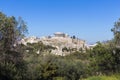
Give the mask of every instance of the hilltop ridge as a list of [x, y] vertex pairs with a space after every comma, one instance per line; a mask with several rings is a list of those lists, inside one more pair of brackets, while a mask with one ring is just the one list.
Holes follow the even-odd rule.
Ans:
[[38, 37], [33, 36], [26, 38], [28, 37], [23, 38], [21, 41], [22, 44], [27, 45], [27, 43], [37, 43], [41, 41], [42, 42], [44, 43], [42, 44], [49, 45], [56, 48], [56, 49], [51, 51], [51, 53], [58, 55], [62, 55], [63, 56], [69, 54], [70, 54], [70, 50], [76, 51], [85, 50], [86, 47], [89, 47], [86, 45], [86, 41], [84, 40], [82, 40], [74, 36], [70, 37], [68, 34], [61, 32], [57, 32], [52, 36], [46, 36], [38, 38]]

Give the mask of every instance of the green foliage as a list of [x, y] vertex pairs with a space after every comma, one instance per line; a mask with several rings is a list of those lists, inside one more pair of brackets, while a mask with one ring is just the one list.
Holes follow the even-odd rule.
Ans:
[[0, 13], [0, 34], [1, 38], [0, 42], [2, 47], [5, 49], [3, 50], [7, 50], [8, 48], [8, 50], [13, 48], [13, 47], [17, 40], [21, 39], [27, 31], [27, 27], [25, 23], [22, 19], [23, 18], [19, 18], [18, 22], [14, 16], [10, 17], [8, 17], [4, 14], [1, 12]]
[[74, 34], [72, 38], [75, 39], [76, 39], [76, 36]]
[[0, 74], [0, 80], [9, 80], [7, 79], [12, 80], [16, 80], [20, 79], [20, 76], [19, 76], [17, 71], [15, 65], [11, 63], [0, 63], [0, 71], [1, 69]]
[[27, 54], [25, 55], [29, 55], [25, 57], [27, 58], [23, 58], [26, 60], [28, 67], [28, 71], [27, 75], [30, 76], [29, 79], [36, 80], [60, 80], [58, 79], [67, 80], [78, 80], [78, 79], [86, 76], [86, 72], [84, 71], [88, 71], [86, 69], [87, 67], [85, 63], [80, 60], [80, 57], [78, 60], [77, 57], [73, 56], [75, 57], [65, 56], [66, 57], [61, 56], [49, 55], [51, 54], [43, 55], [36, 55], [35, 57], [35, 54]]
[[74, 52], [71, 54], [66, 56], [66, 57], [70, 57], [72, 59], [83, 60], [84, 61], [89, 59], [89, 53], [84, 53], [77, 51], [75, 52]]
[[65, 80], [69, 80], [67, 79], [72, 80], [77, 80], [85, 75], [85, 73], [86, 65], [79, 61], [72, 60], [71, 58], [61, 58], [63, 59], [58, 59], [56, 62], [58, 66], [57, 74], [60, 78], [61, 77], [65, 78]]
[[[31, 54], [37, 54], [35, 53], [42, 55], [43, 55], [44, 51], [46, 53], [51, 53], [51, 50], [57, 49], [56, 48], [49, 45], [44, 45], [43, 42], [39, 41], [38, 43], [27, 43], [27, 46], [25, 46], [25, 49], [29, 51], [27, 52]], [[39, 53], [36, 52], [40, 51], [39, 52]]]
[[[29, 76], [28, 79], [37, 80], [52, 80], [54, 76], [55, 77], [56, 76], [56, 72], [58, 67], [57, 66], [55, 62], [54, 64], [54, 61], [56, 57], [52, 55], [47, 55], [45, 56], [41, 55], [37, 55], [35, 56], [34, 54], [30, 54], [28, 55], [30, 56], [25, 58], [27, 62], [28, 69], [27, 73], [28, 71], [27, 75]], [[27, 58], [29, 59], [26, 59]]]
[[[20, 79], [24, 80], [25, 78], [25, 73], [26, 69], [24, 59], [23, 61], [23, 56], [21, 48], [21, 45], [17, 45], [16, 43], [17, 40], [18, 41], [23, 36], [27, 29], [26, 30], [26, 26], [23, 20], [21, 19], [18, 21], [16, 20], [14, 16], [10, 17], [8, 17], [4, 14], [1, 11], [0, 13], [0, 37], [1, 35], [0, 44], [0, 71], [1, 69], [0, 74], [0, 80], [22, 80]], [[16, 46], [14, 46], [15, 44], [16, 44]]]
[[91, 62], [90, 67], [94, 75], [106, 74], [110, 74], [115, 72], [119, 72], [120, 70], [119, 68], [120, 66], [119, 60], [120, 62], [119, 57], [120, 56], [119, 53], [120, 50], [110, 47], [109, 45], [98, 43], [99, 44], [95, 47], [93, 49], [90, 54], [91, 59], [90, 57]]
[[119, 20], [115, 22], [114, 26], [115, 27], [110, 30], [112, 31], [114, 35], [115, 43], [117, 46], [120, 46], [120, 18]]
[[52, 80], [67, 80], [63, 77], [56, 77]]
[[65, 48], [62, 48], [62, 52], [63, 52], [67, 51], [68, 53], [69, 49], [67, 47], [63, 47]]
[[120, 77], [117, 76], [120, 76], [120, 75], [111, 75], [109, 76], [95, 76], [87, 78], [88, 79], [82, 79], [85, 80], [119, 80], [120, 78]]

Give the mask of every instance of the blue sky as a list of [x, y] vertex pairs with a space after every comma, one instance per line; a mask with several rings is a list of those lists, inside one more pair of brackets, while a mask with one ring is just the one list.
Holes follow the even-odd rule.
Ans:
[[67, 33], [72, 36], [73, 35], [75, 35], [80, 38], [85, 40], [90, 43], [93, 42], [100, 41], [109, 40], [113, 38], [113, 35], [111, 31], [110, 30], [113, 26], [115, 21], [117, 21], [120, 16], [120, 0], [0, 0], [0, 11], [1, 11], [7, 15], [10, 16], [14, 15], [12, 16], [18, 17], [20, 16], [27, 22], [29, 34], [26, 36], [30, 36], [34, 35], [39, 37], [42, 36], [52, 34], [55, 32], [63, 32]]

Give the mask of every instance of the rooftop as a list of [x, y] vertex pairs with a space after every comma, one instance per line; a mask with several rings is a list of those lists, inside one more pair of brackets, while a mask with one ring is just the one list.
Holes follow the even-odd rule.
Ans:
[[56, 32], [53, 34], [64, 34], [66, 33], [60, 32]]

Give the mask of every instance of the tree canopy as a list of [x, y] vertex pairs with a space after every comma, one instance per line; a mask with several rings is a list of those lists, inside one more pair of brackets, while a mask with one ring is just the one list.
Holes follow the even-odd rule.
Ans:
[[120, 46], [120, 18], [119, 20], [115, 22], [114, 27], [110, 30], [113, 32], [114, 36], [115, 44], [118, 46]]
[[22, 19], [23, 18], [19, 18], [18, 21], [14, 16], [10, 16], [10, 17], [5, 15], [4, 13], [0, 12], [0, 71], [1, 69], [0, 74], [0, 80], [23, 80], [23, 78], [25, 78], [23, 73], [25, 73], [25, 69], [24, 71], [25, 68], [24, 63], [22, 49], [21, 51], [22, 47], [21, 49], [18, 45], [15, 46], [16, 43], [17, 45], [17, 41], [21, 39], [24, 35], [25, 36], [26, 31], [27, 33], [27, 27], [25, 23]]

